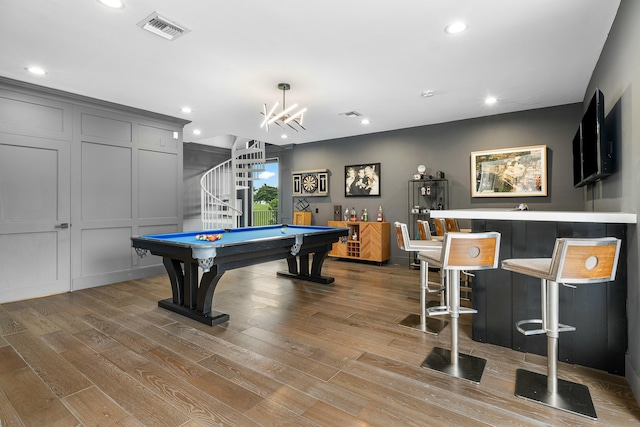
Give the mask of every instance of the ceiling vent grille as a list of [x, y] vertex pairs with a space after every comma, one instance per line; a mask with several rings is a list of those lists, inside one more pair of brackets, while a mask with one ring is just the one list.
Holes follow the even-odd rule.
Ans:
[[356, 111], [350, 111], [342, 113], [341, 113], [338, 115], [347, 118], [351, 118], [358, 117], [362, 116], [362, 114]]
[[189, 32], [190, 30], [168, 19], [161, 16], [156, 12], [155, 12], [137, 24], [140, 27], [145, 30], [149, 31], [166, 39], [173, 40]]

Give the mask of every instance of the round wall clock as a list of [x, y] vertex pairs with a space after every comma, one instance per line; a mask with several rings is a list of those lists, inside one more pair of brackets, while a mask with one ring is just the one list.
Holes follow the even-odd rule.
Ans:
[[311, 193], [315, 192], [317, 188], [318, 184], [318, 181], [315, 175], [306, 175], [303, 177], [302, 184], [303, 188], [306, 192]]

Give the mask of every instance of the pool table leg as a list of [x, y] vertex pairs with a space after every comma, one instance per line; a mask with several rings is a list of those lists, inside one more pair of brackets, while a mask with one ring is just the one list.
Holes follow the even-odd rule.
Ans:
[[[312, 264], [311, 272], [311, 276], [316, 277], [321, 277], [321, 270], [324, 262], [327, 256], [329, 251], [318, 252], [314, 253]], [[335, 281], [331, 277], [331, 282]]]
[[278, 275], [296, 279], [309, 281], [324, 284], [330, 284], [334, 282], [334, 278], [321, 275], [322, 266], [328, 254], [329, 249], [321, 251], [317, 251], [313, 253], [313, 259], [311, 268], [311, 272], [309, 272], [309, 254], [302, 254], [298, 256], [291, 256], [287, 258], [288, 272], [281, 271], [277, 272]]
[[215, 265], [209, 272], [204, 273], [198, 287], [198, 265], [194, 263], [183, 263], [179, 260], [163, 257], [163, 262], [170, 279], [173, 297], [169, 299], [158, 301], [158, 306], [168, 310], [185, 316], [205, 324], [213, 326], [229, 320], [229, 315], [212, 310], [212, 302], [215, 289], [223, 273], [218, 271]]
[[172, 302], [177, 305], [184, 305], [184, 274], [183, 274], [181, 262], [167, 257], [163, 257], [163, 263], [168, 274], [170, 280], [172, 292]]

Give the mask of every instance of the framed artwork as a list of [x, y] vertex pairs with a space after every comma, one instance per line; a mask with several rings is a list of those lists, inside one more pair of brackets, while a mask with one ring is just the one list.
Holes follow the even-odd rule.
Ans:
[[292, 172], [292, 196], [329, 196], [329, 177], [327, 169], [319, 169], [317, 170], [312, 170], [296, 171]]
[[370, 163], [372, 164], [349, 165], [345, 166], [345, 197], [355, 197], [380, 196], [381, 175], [380, 170], [380, 163]]
[[521, 147], [484, 151], [471, 152], [471, 197], [522, 197], [547, 196], [547, 166], [546, 145]]

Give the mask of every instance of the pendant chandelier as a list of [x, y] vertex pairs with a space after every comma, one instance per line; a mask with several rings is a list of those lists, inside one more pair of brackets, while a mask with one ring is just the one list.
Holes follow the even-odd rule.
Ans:
[[260, 127], [265, 127], [268, 132], [270, 124], [275, 124], [283, 128], [287, 126], [297, 132], [300, 130], [306, 130], [302, 123], [303, 123], [304, 113], [308, 108], [303, 108], [293, 114], [293, 112], [299, 106], [296, 104], [286, 108], [285, 95], [287, 90], [290, 90], [291, 86], [287, 83], [279, 83], [277, 87], [282, 91], [282, 110], [276, 114], [276, 110], [280, 103], [276, 102], [271, 109], [267, 113], [267, 104], [263, 104], [263, 111], [260, 113], [265, 117]]

